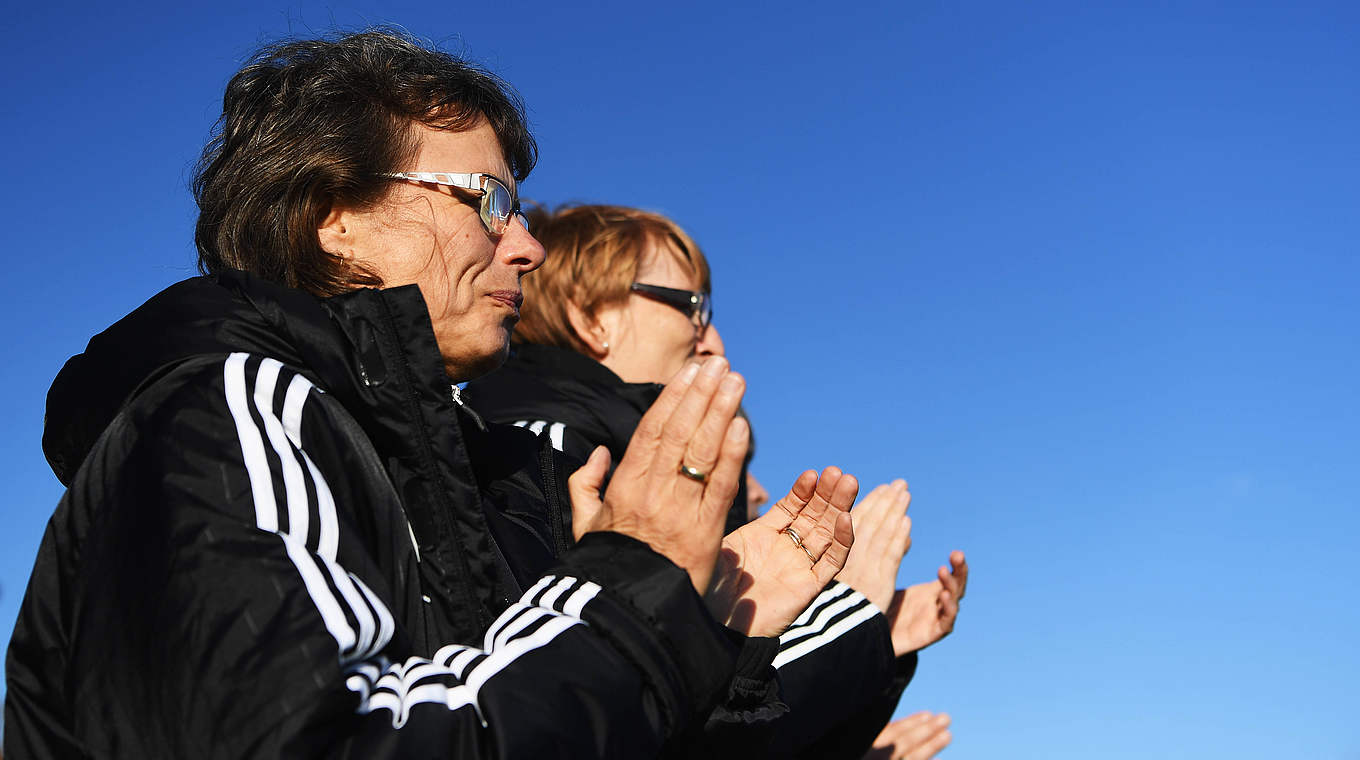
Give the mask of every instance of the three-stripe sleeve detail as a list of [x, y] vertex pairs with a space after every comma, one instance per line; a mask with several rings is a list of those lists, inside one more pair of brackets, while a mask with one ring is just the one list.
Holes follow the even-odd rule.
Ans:
[[[439, 649], [432, 659], [414, 657], [400, 663], [381, 661], [354, 668], [348, 680], [349, 687], [362, 695], [360, 713], [390, 710], [394, 727], [399, 728], [407, 722], [412, 707], [424, 703], [438, 703], [451, 710], [470, 705], [485, 724], [485, 717], [477, 700], [481, 688], [495, 676], [526, 653], [548, 644], [564, 631], [576, 625], [585, 625], [578, 615], [569, 614], [569, 610], [580, 610], [600, 592], [599, 585], [573, 578], [549, 576], [528, 591], [493, 623], [486, 633], [481, 647], [448, 645]], [[564, 590], [552, 602], [542, 601], [541, 593], [550, 585]]]
[[[247, 376], [249, 354], [233, 353], [224, 364], [225, 395], [240, 441], [255, 508], [256, 527], [279, 536], [324, 624], [337, 643], [340, 666], [346, 667], [371, 657], [387, 645], [395, 628], [389, 609], [359, 580], [336, 563], [339, 527], [331, 491], [322, 474], [300, 448], [304, 404], [314, 386], [302, 376], [290, 373], [281, 416], [274, 409], [274, 397], [284, 365], [268, 357], [258, 362], [253, 379]], [[283, 485], [285, 507], [280, 509], [276, 491], [276, 470]], [[267, 456], [266, 440], [275, 460]]]
[[[301, 447], [306, 404], [315, 386], [274, 359], [254, 360], [246, 353], [232, 353], [224, 365], [225, 398], [237, 430], [254, 505], [256, 527], [279, 537], [325, 627], [338, 646], [338, 665], [346, 675], [345, 684], [360, 697], [357, 713], [390, 710], [394, 728], [406, 724], [413, 705], [437, 702], [452, 711], [470, 705], [485, 724], [477, 698], [482, 686], [524, 654], [544, 646], [575, 625], [585, 625], [580, 613], [601, 590], [597, 584], [568, 577], [543, 577], [489, 627], [478, 647], [454, 643], [440, 648], [432, 659], [414, 657], [395, 664], [380, 654], [394, 636], [395, 622], [389, 609], [362, 580], [338, 565], [339, 523], [333, 496], [325, 478]], [[281, 410], [275, 410], [275, 399], [286, 377]]]
[[780, 650], [773, 662], [774, 667], [779, 668], [800, 658], [832, 642], [881, 612], [866, 597], [840, 581], [833, 581], [780, 637]]
[[519, 420], [512, 424], [517, 427], [525, 428], [537, 435], [542, 435], [546, 432], [554, 448], [559, 451], [564, 451], [565, 441], [565, 422], [550, 422], [546, 420]]

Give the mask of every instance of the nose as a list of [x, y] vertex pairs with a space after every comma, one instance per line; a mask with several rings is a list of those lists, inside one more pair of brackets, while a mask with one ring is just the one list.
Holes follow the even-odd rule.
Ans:
[[760, 508], [770, 501], [770, 496], [768, 492], [752, 473], [748, 471], [747, 478], [748, 520], [758, 517]]
[[503, 263], [519, 270], [520, 274], [526, 274], [540, 267], [546, 259], [545, 249], [530, 233], [527, 229], [516, 220], [508, 224], [497, 245], [496, 256]]
[[697, 356], [702, 357], [713, 355], [724, 356], [725, 352], [724, 344], [715, 324], [709, 324], [706, 328], [702, 329], [695, 349]]

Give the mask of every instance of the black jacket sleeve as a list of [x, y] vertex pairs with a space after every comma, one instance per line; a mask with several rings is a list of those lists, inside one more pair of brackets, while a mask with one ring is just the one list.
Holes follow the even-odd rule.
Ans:
[[390, 484], [376, 482], [362, 444], [331, 419], [344, 410], [300, 376], [267, 364], [248, 374], [238, 355], [169, 377], [111, 425], [88, 458], [49, 525], [9, 652], [6, 755], [37, 757], [65, 756], [74, 744], [90, 755], [165, 757], [638, 757], [656, 754], [688, 725], [711, 710], [731, 681], [737, 649], [708, 614], [684, 571], [636, 540], [618, 534], [591, 534], [473, 641], [448, 641], [416, 651], [414, 643], [435, 625], [422, 611], [418, 553]]
[[859, 758], [869, 749], [873, 740], [888, 721], [915, 668], [916, 654], [894, 659], [887, 618], [868, 599], [840, 581], [833, 581], [780, 637], [780, 650], [774, 661], [790, 712], [775, 724], [770, 753], [771, 757]]

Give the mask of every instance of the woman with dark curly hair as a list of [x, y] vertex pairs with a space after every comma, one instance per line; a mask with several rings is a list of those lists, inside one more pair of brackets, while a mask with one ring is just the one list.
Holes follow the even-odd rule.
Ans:
[[[64, 367], [49, 392], [44, 448], [66, 491], [43, 541], [8, 653], [5, 752], [10, 757], [642, 757], [682, 749], [710, 714], [739, 716], [765, 708], [766, 688], [735, 689], [742, 639], [720, 624], [738, 606], [755, 606], [777, 626], [788, 623], [844, 561], [850, 536], [844, 496], [809, 489], [783, 525], [808, 537], [799, 547], [772, 530], [747, 534], [770, 573], [796, 568], [773, 587], [752, 556], [738, 579], [716, 566], [727, 507], [734, 498], [749, 432], [736, 413], [745, 383], [719, 358], [684, 365], [638, 426], [603, 495], [597, 485], [608, 464], [600, 457], [571, 481], [553, 450], [522, 430], [487, 424], [460, 404], [454, 384], [481, 376], [504, 361], [522, 301], [521, 278], [541, 265], [545, 252], [524, 226], [516, 197], [537, 156], [517, 96], [486, 71], [397, 34], [380, 31], [268, 46], [228, 83], [219, 128], [195, 173], [201, 276], [172, 286], [99, 335]], [[751, 577], [750, 589], [705, 601], [702, 591]]]

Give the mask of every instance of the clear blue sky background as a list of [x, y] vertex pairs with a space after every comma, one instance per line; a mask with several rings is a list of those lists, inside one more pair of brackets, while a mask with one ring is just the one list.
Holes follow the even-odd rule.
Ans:
[[926, 580], [952, 547], [967, 549], [975, 574], [956, 634], [928, 651], [900, 710], [937, 709], [956, 716], [951, 758], [1360, 758], [1357, 535], [1360, 146], [1360, 15], [1354, 3], [921, 2], [730, 5], [411, 3], [133, 5], [34, 3], [9, 9], [0, 66], [5, 288], [0, 456], [7, 493], [0, 544], [0, 644], [6, 643], [45, 522], [62, 492], [38, 450], [46, 387], [63, 362], [98, 331], [166, 285], [194, 273], [188, 171], [210, 129], [225, 81], [258, 41], [383, 22], [397, 24], [483, 62], [515, 84], [527, 100], [543, 158], [523, 193], [544, 201], [588, 200], [643, 206], [671, 214], [701, 242], [715, 267], [717, 315], [735, 365], [750, 377], [748, 405], [760, 439], [755, 471], [775, 491], [804, 467], [838, 463], [870, 484], [905, 475], [912, 483], [916, 541], [901, 580]]

